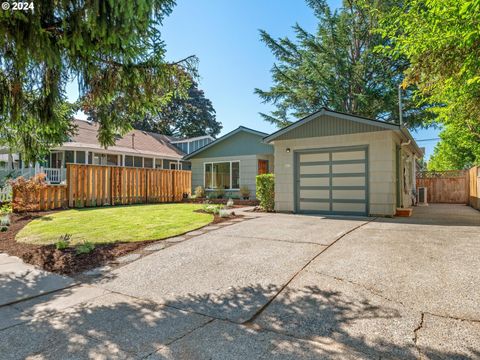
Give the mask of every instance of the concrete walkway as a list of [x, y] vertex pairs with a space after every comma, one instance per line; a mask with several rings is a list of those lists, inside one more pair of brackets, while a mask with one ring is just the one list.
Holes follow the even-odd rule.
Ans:
[[318, 359], [400, 358], [459, 359], [480, 357], [480, 256], [480, 213], [465, 206], [439, 205], [415, 209], [414, 217], [401, 219], [339, 218], [270, 214], [234, 224], [194, 237], [136, 260], [86, 284], [74, 286], [0, 308], [0, 354], [7, 359], [23, 359], [29, 356], [44, 359], [82, 358], [217, 359], [295, 358]]

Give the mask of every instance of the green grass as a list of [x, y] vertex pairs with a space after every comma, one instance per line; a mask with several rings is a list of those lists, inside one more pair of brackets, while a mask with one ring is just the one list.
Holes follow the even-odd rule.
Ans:
[[162, 239], [184, 233], [206, 225], [213, 220], [213, 215], [195, 212], [194, 211], [202, 208], [202, 205], [194, 204], [158, 204], [154, 205], [142, 205], [94, 208], [73, 209], [50, 214], [34, 220], [27, 224], [16, 236], [16, 241], [34, 244], [54, 244], [62, 235], [71, 234], [70, 244], [74, 245], [87, 241], [97, 244], [120, 242], [131, 242]]

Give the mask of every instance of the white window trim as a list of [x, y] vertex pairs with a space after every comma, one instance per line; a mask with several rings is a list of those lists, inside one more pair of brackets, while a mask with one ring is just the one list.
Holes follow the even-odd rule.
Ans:
[[[205, 190], [216, 190], [218, 189], [208, 188], [207, 189], [205, 181], [206, 165], [211, 163], [212, 167], [212, 177], [211, 181], [213, 184], [213, 164], [224, 163], [230, 163], [230, 187], [232, 184], [232, 163], [238, 163], [239, 165], [239, 185], [240, 183], [241, 175], [240, 164], [240, 160], [234, 160], [230, 161], [220, 161], [208, 162], [204, 162], [203, 182], [203, 186]], [[226, 191], [238, 191], [241, 189], [239, 188], [231, 188], [231, 187], [227, 189], [223, 189]]]

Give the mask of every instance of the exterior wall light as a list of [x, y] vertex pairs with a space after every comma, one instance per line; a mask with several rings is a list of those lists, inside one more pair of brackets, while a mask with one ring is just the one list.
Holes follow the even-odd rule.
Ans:
[[290, 151], [290, 148], [286, 148], [286, 152], [289, 153], [290, 153], [291, 149]]

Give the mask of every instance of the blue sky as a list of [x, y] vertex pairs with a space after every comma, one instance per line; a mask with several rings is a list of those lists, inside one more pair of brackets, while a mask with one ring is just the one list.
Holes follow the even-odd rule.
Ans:
[[[259, 29], [264, 29], [275, 37], [293, 36], [292, 26], [297, 22], [308, 31], [315, 31], [317, 22], [311, 10], [303, 0], [278, 0], [274, 1], [262, 0], [204, 0], [177, 0], [177, 5], [170, 16], [165, 20], [162, 35], [167, 47], [167, 59], [174, 61], [193, 54], [199, 57], [200, 87], [212, 102], [217, 114], [217, 118], [223, 125], [222, 135], [242, 125], [269, 133], [275, 130], [274, 126], [266, 122], [260, 117], [259, 112], [269, 112], [271, 105], [263, 104], [253, 92], [255, 88], [268, 89], [271, 84], [270, 70], [275, 60], [273, 56], [259, 38]], [[416, 139], [438, 138], [438, 130], [422, 130], [413, 134]], [[419, 142], [419, 146], [427, 146], [427, 156], [431, 154], [435, 141]], [[327, 2], [333, 7], [339, 7], [342, 0], [331, 0]], [[68, 92], [73, 96], [76, 91], [75, 86], [70, 86]]]

